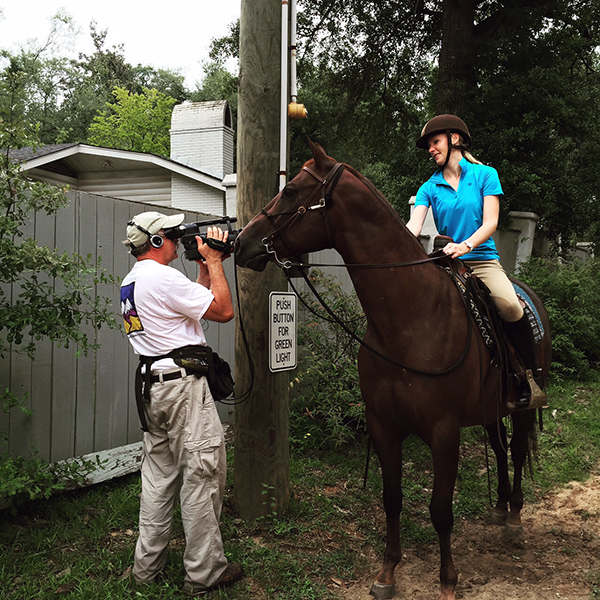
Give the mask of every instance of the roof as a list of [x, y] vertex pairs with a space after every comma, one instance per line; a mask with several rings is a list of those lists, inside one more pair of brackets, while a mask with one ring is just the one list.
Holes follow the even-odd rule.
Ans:
[[29, 160], [35, 157], [39, 157], [54, 153], [54, 152], [78, 145], [75, 143], [65, 143], [63, 144], [58, 144], [46, 145], [38, 148], [30, 147], [26, 147], [18, 149], [13, 149], [9, 150], [9, 156], [14, 162], [19, 163]]
[[9, 151], [10, 158], [20, 164], [23, 171], [27, 171], [37, 168], [47, 168], [53, 163], [61, 163], [76, 174], [80, 172], [104, 172], [109, 165], [112, 171], [128, 171], [133, 168], [158, 167], [180, 175], [219, 190], [225, 191], [220, 178], [214, 176], [197, 169], [167, 158], [150, 153], [146, 153], [100, 147], [75, 143], [68, 143], [43, 146], [39, 148], [28, 147]]

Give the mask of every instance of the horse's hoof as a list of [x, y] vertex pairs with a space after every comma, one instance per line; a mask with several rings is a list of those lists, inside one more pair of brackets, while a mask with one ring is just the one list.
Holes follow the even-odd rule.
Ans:
[[494, 508], [491, 513], [489, 520], [490, 524], [495, 525], [505, 525], [507, 521], [508, 515], [508, 511], [496, 508]]
[[523, 525], [519, 522], [513, 522], [507, 521], [505, 525], [505, 533], [509, 538], [514, 539], [521, 537], [523, 533]]
[[371, 595], [378, 600], [388, 600], [394, 597], [395, 593], [395, 584], [383, 584], [377, 581], [376, 580], [373, 584], [369, 593]]

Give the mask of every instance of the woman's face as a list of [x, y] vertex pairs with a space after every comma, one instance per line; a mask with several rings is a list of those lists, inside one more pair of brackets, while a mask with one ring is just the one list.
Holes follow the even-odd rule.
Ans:
[[[428, 142], [428, 150], [436, 165], [440, 167], [446, 163], [446, 158], [448, 151], [448, 140], [446, 134], [442, 133], [430, 135]], [[459, 140], [459, 135], [455, 133], [451, 134], [452, 143], [457, 144]]]

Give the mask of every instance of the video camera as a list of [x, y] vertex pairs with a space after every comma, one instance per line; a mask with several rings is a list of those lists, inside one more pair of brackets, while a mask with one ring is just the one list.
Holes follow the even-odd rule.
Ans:
[[[204, 260], [204, 257], [199, 253], [197, 245], [196, 236], [200, 237], [204, 243], [208, 244], [212, 248], [219, 250], [225, 254], [232, 254], [234, 251], [234, 244], [237, 237], [241, 230], [233, 230], [231, 224], [236, 222], [238, 218], [224, 217], [223, 218], [192, 223], [184, 223], [175, 227], [164, 229], [164, 236], [172, 240], [180, 239], [185, 251], [185, 258], [191, 261], [198, 260]], [[229, 234], [225, 243], [213, 238], [207, 238], [207, 232], [200, 232], [201, 227], [213, 226], [214, 225], [226, 225]]]

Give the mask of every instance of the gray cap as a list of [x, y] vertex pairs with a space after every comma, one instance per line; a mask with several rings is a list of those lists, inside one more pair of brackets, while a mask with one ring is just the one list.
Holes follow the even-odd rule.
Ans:
[[142, 213], [133, 217], [127, 224], [127, 238], [131, 243], [134, 248], [138, 248], [147, 242], [150, 235], [156, 234], [162, 229], [178, 226], [184, 221], [185, 215], [179, 214], [168, 216], [158, 212], [151, 211]]

